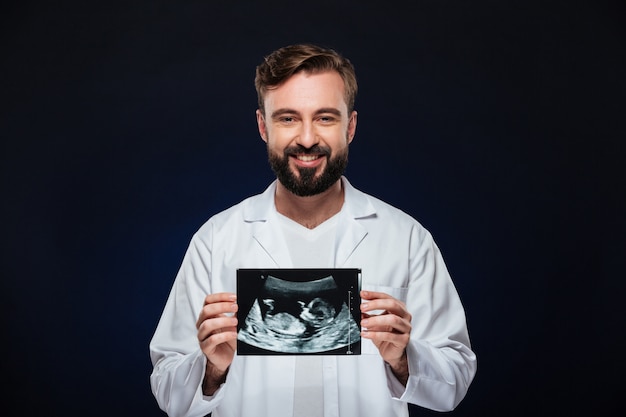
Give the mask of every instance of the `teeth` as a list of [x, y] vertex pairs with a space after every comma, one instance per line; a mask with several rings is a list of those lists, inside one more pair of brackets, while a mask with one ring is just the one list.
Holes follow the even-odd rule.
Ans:
[[299, 160], [307, 162], [312, 161], [318, 158], [318, 156], [304, 155], [299, 155], [297, 156], [298, 160]]

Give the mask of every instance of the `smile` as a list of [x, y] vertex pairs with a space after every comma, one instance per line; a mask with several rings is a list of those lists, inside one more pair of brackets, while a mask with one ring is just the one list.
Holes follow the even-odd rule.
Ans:
[[319, 155], [297, 155], [296, 158], [301, 161], [306, 162], [314, 161], [320, 157]]

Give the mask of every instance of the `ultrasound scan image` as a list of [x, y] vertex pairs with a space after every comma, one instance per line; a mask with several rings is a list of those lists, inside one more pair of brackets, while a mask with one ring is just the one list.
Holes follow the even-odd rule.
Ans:
[[248, 271], [248, 277], [238, 276], [238, 302], [242, 305], [250, 304], [249, 308], [244, 309], [245, 316], [240, 316], [240, 328], [238, 336], [238, 354], [360, 354], [360, 328], [357, 323], [360, 315], [359, 281], [358, 269], [353, 273], [340, 273], [334, 275], [341, 275], [340, 284], [335, 276], [329, 275], [322, 278], [306, 280], [307, 276], [316, 276], [311, 270], [284, 270], [271, 273], [259, 271], [256, 278]]

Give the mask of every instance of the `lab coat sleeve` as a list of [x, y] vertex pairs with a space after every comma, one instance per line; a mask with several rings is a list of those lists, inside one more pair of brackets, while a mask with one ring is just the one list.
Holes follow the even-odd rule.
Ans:
[[156, 330], [150, 343], [150, 353], [153, 366], [153, 371], [150, 377], [152, 391], [161, 409], [171, 417], [189, 417], [204, 416], [212, 411], [220, 401], [222, 394], [220, 389], [212, 396], [204, 396], [201, 389], [206, 367], [206, 358], [200, 348], [195, 325], [199, 312], [203, 305], [206, 294], [210, 293], [210, 269], [211, 255], [210, 234], [205, 230], [201, 239], [197, 233], [191, 242], [175, 280]]
[[405, 388], [397, 381], [390, 369], [387, 369], [388, 386], [392, 394], [400, 400], [438, 411], [449, 411], [455, 408], [465, 396], [476, 371], [476, 357], [471, 349], [464, 309], [439, 250], [430, 233], [418, 225], [412, 229], [409, 259], [409, 284], [406, 303], [412, 317], [412, 330], [407, 352], [409, 368], [409, 377]]

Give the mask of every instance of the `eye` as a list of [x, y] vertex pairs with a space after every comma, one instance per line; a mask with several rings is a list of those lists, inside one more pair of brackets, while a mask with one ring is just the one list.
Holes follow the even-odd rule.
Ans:
[[296, 117], [292, 116], [284, 115], [286, 116], [282, 116], [277, 119], [279, 123], [288, 125], [293, 124], [296, 122]]
[[336, 117], [329, 115], [323, 115], [318, 118], [318, 121], [323, 124], [330, 124], [335, 122], [336, 121]]

